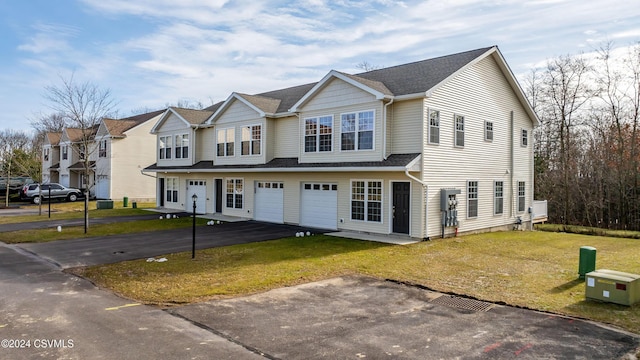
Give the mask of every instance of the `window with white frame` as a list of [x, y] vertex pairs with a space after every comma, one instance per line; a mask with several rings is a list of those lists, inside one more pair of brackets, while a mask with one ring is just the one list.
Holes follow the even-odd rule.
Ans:
[[48, 147], [44, 149], [44, 161], [49, 161], [50, 147], [49, 149]]
[[487, 121], [485, 121], [485, 133], [484, 135], [485, 141], [493, 141], [494, 135], [494, 128], [493, 130], [494, 125], [493, 122]]
[[224, 156], [234, 156], [235, 136], [235, 128], [228, 128], [226, 129], [221, 129], [217, 130], [217, 156], [221, 157]]
[[189, 156], [189, 135], [187, 134], [180, 134], [175, 136], [175, 158], [177, 159], [184, 158], [188, 158]]
[[528, 143], [528, 130], [524, 129], [522, 129], [521, 132], [521, 146], [526, 147], [527, 147]]
[[503, 214], [504, 208], [504, 182], [502, 181], [495, 181], [494, 184], [494, 214], [497, 215]]
[[478, 181], [467, 181], [467, 218], [474, 218], [478, 216]]
[[439, 144], [440, 134], [440, 112], [436, 110], [430, 110], [429, 113], [429, 143], [434, 144]]
[[260, 155], [261, 151], [262, 125], [253, 125], [251, 126], [246, 126], [242, 128], [241, 155]]
[[305, 118], [305, 143], [304, 152], [323, 152], [332, 151], [333, 116], [319, 116], [321, 117]]
[[518, 201], [517, 199], [518, 205], [518, 212], [524, 212], [525, 210], [525, 202], [526, 200], [525, 195], [526, 189], [526, 185], [524, 181], [518, 181]]
[[228, 208], [243, 209], [243, 179], [227, 179], [226, 184], [226, 207]]
[[375, 181], [355, 180], [351, 182], [352, 195], [351, 208], [351, 219], [372, 222], [382, 222], [382, 181]]
[[179, 181], [177, 177], [169, 177], [167, 178], [166, 179], [166, 201], [168, 202], [177, 203], [178, 201], [178, 191]]
[[99, 142], [99, 156], [100, 158], [104, 158], [107, 157], [107, 141], [108, 140], [104, 139]]
[[374, 110], [343, 114], [341, 116], [341, 150], [345, 151], [354, 150], [373, 150], [374, 114]]
[[168, 135], [170, 136], [160, 136], [159, 139], [159, 159], [171, 159], [172, 157], [172, 136]]
[[455, 115], [455, 146], [459, 147], [463, 147], [464, 145], [465, 120], [464, 116], [459, 115]]
[[67, 160], [68, 158], [68, 146], [63, 146], [62, 149], [62, 160]]

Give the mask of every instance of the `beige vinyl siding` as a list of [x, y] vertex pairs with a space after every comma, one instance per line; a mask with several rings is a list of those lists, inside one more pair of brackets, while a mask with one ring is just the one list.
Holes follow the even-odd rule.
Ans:
[[274, 157], [277, 158], [284, 158], [299, 157], [298, 140], [299, 142], [298, 135], [299, 124], [297, 116], [292, 116], [290, 117], [274, 119], [275, 124], [274, 131], [270, 132], [270, 138], [273, 139]]
[[149, 133], [157, 119], [153, 119], [131, 129], [126, 132], [126, 137], [121, 139], [111, 139], [107, 146], [107, 151], [112, 156], [105, 159], [110, 159], [110, 163], [111, 199], [120, 200], [125, 196], [129, 197], [131, 200], [148, 201], [153, 201], [156, 197], [156, 180], [152, 177], [141, 174], [141, 170], [155, 162], [157, 150], [156, 145], [156, 137]]
[[355, 104], [368, 103], [376, 100], [373, 95], [339, 79], [331, 80], [303, 106], [303, 111], [307, 112], [322, 111], [326, 109], [348, 106]]
[[[438, 145], [428, 144], [428, 121], [424, 122], [423, 132], [424, 156], [424, 176], [429, 186], [428, 202], [429, 224], [428, 236], [437, 236], [440, 232], [440, 188], [457, 188], [461, 190], [459, 201], [459, 231], [463, 232], [502, 226], [513, 222], [516, 217], [510, 217], [510, 203], [513, 198], [511, 179], [510, 143], [513, 139], [515, 155], [514, 187], [520, 178], [526, 179], [528, 191], [533, 192], [530, 186], [532, 155], [527, 148], [520, 148], [519, 132], [522, 127], [532, 128], [532, 122], [526, 115], [522, 106], [493, 58], [488, 57], [473, 65], [438, 89], [424, 101], [424, 118], [428, 119], [428, 109], [440, 110], [440, 141]], [[467, 219], [467, 194], [466, 183], [470, 180], [478, 181], [478, 218]], [[504, 213], [500, 216], [493, 215], [493, 184], [495, 180], [504, 181], [505, 188], [504, 201]], [[464, 147], [454, 147], [454, 117], [457, 114], [465, 116]], [[494, 142], [484, 142], [484, 121], [492, 121], [494, 125]], [[509, 132], [511, 111], [514, 112], [514, 130], [513, 138]], [[453, 231], [450, 227], [447, 232]]]
[[[392, 181], [399, 181], [411, 182], [410, 224], [410, 234], [414, 237], [422, 237], [423, 201], [422, 186], [410, 180], [402, 173], [383, 173], [379, 172], [347, 173], [238, 173], [222, 173], [162, 174], [162, 177], [179, 177], [179, 200], [177, 204], [165, 202], [165, 207], [175, 209], [186, 209], [185, 197], [186, 191], [186, 180], [195, 178], [207, 180], [207, 202], [206, 206], [209, 211], [215, 208], [214, 179], [219, 178], [223, 179], [223, 215], [254, 218], [255, 181], [265, 181], [284, 182], [284, 222], [290, 224], [299, 224], [300, 218], [302, 184], [309, 182], [329, 183], [338, 185], [338, 220], [337, 229], [387, 234], [392, 232]], [[382, 208], [382, 223], [351, 220], [351, 180], [381, 180], [383, 185]], [[226, 208], [226, 179], [243, 179], [244, 185], [243, 208], [239, 209]]]
[[[161, 127], [157, 131], [155, 139], [155, 157], [159, 166], [187, 166], [193, 164], [194, 150], [194, 137], [195, 133], [191, 127], [176, 115], [172, 113], [163, 123]], [[175, 136], [181, 134], [189, 134], [189, 158], [185, 159], [182, 158], [178, 159], [175, 158], [175, 153], [176, 141]], [[171, 159], [160, 159], [158, 155], [160, 140], [162, 136], [172, 136], [172, 150]]]
[[423, 119], [423, 103], [422, 99], [417, 99], [413, 100], [394, 102], [390, 107], [388, 118], [388, 126], [389, 128], [387, 136], [388, 145], [391, 149], [391, 153], [396, 154], [421, 152]]
[[164, 121], [159, 131], [162, 132], [173, 132], [186, 130], [190, 126], [186, 122], [173, 113], [171, 113], [169, 117]]
[[262, 119], [259, 117], [259, 113], [242, 102], [238, 100], [234, 99], [231, 104], [215, 121], [215, 125], [227, 124], [239, 122], [243, 122], [249, 119]]
[[201, 161], [211, 161], [214, 159], [216, 150], [216, 136], [214, 127], [199, 129], [196, 132], [196, 146], [195, 159], [194, 163]]
[[[266, 162], [266, 154], [268, 143], [268, 129], [266, 125], [267, 122], [265, 118], [259, 118], [240, 122], [228, 123], [214, 127], [217, 129], [234, 128], [234, 156], [228, 156], [222, 157], [215, 156], [215, 164], [218, 165], [243, 164], [262, 164]], [[241, 155], [242, 147], [242, 128], [248, 126], [252, 126], [255, 125], [262, 125], [261, 151], [261, 155]]]

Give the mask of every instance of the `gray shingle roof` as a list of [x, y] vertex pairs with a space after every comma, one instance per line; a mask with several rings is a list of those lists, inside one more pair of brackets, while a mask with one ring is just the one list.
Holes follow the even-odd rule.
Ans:
[[178, 169], [191, 171], [192, 170], [210, 170], [214, 171], [219, 170], [239, 171], [244, 170], [262, 169], [267, 170], [272, 169], [281, 171], [288, 168], [299, 170], [304, 169], [311, 171], [314, 169], [333, 168], [361, 168], [365, 171], [371, 168], [400, 168], [405, 167], [418, 157], [420, 153], [410, 153], [408, 154], [394, 154], [389, 156], [386, 160], [378, 161], [350, 162], [320, 163], [299, 163], [297, 158], [276, 158], [264, 164], [240, 165], [213, 165], [213, 161], [201, 161], [191, 166], [160, 166], [154, 164], [146, 168], [147, 171], [154, 171], [174, 170]]

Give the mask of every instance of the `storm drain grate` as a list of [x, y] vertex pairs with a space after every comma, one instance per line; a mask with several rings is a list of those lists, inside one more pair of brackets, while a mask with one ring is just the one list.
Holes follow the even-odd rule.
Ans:
[[469, 310], [478, 312], [482, 311], [485, 312], [491, 309], [494, 304], [477, 300], [471, 299], [450, 295], [443, 295], [429, 302], [436, 304], [456, 308]]

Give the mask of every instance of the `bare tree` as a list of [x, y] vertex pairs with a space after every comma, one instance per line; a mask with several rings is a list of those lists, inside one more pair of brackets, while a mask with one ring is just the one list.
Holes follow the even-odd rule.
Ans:
[[9, 207], [9, 201], [11, 178], [16, 175], [18, 166], [16, 164], [20, 152], [24, 152], [30, 143], [30, 137], [25, 132], [10, 130], [0, 130], [0, 172], [4, 178], [5, 192], [5, 206]]
[[364, 70], [366, 72], [381, 69], [384, 67], [379, 65], [374, 65], [365, 60], [357, 64], [356, 67], [357, 68]]
[[61, 86], [49, 86], [45, 88], [46, 92], [45, 98], [50, 101], [52, 110], [64, 117], [66, 124], [80, 130], [80, 139], [77, 145], [71, 148], [79, 153], [83, 168], [84, 188], [85, 233], [87, 233], [89, 222], [88, 204], [90, 195], [89, 190], [91, 182], [89, 176], [92, 171], [90, 156], [97, 148], [94, 143], [95, 132], [102, 119], [111, 115], [116, 105], [109, 89], [102, 89], [95, 84], [89, 82], [77, 83], [72, 75], [69, 79], [61, 78], [62, 82]]

